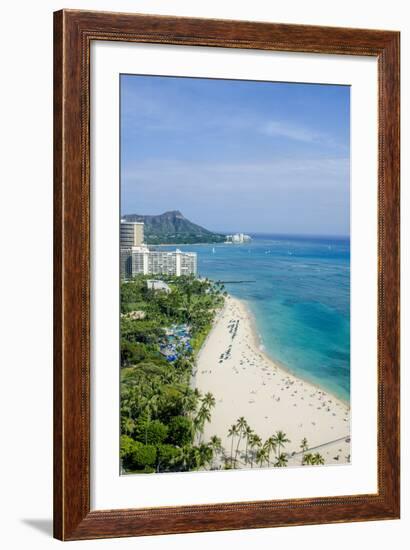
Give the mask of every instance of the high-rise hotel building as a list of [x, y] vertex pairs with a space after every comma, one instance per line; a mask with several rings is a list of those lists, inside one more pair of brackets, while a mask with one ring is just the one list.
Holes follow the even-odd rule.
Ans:
[[144, 222], [128, 222], [121, 219], [120, 230], [120, 248], [130, 248], [134, 246], [139, 246], [143, 245], [144, 241]]
[[190, 252], [183, 252], [177, 248], [175, 251], [151, 250], [147, 246], [143, 244], [144, 234], [144, 224], [141, 222], [127, 222], [121, 221], [120, 236], [120, 257], [121, 277], [126, 279], [134, 277], [138, 274], [151, 275], [167, 275], [176, 276], [197, 274], [197, 254]]

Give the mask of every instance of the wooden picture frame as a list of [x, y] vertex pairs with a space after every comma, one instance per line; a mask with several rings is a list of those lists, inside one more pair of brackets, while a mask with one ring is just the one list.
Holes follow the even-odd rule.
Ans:
[[[399, 32], [264, 23], [167, 17], [131, 14], [63, 10], [54, 14], [54, 354], [54, 537], [64, 540], [71, 540], [158, 534], [360, 521], [398, 518], [400, 506], [399, 407], [399, 84]], [[374, 494], [334, 497], [118, 510], [90, 510], [90, 169], [89, 111], [90, 47], [93, 40], [157, 43], [166, 44], [366, 56], [377, 57], [378, 67], [379, 151], [378, 172], [378, 493]]]

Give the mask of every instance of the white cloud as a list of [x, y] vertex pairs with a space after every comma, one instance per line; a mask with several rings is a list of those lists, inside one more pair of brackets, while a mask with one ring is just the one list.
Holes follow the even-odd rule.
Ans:
[[139, 163], [131, 169], [123, 172], [123, 182], [129, 185], [134, 181], [145, 181], [165, 187], [167, 181], [179, 179], [181, 183], [185, 181], [189, 184], [193, 180], [206, 180], [208, 187], [219, 187], [225, 181], [235, 177], [237, 181], [248, 182], [252, 179], [260, 182], [267, 181], [270, 185], [283, 180], [294, 181], [301, 185], [300, 177], [307, 176], [306, 187], [310, 187], [314, 181], [313, 186], [320, 186], [323, 181], [332, 182], [349, 179], [349, 158], [310, 158], [304, 159], [280, 158], [272, 160], [256, 162], [233, 162], [229, 163], [184, 161], [174, 160], [150, 160]]
[[262, 126], [262, 132], [269, 136], [281, 137], [302, 142], [309, 143], [323, 141], [327, 138], [323, 134], [316, 132], [309, 128], [279, 121], [270, 121]]

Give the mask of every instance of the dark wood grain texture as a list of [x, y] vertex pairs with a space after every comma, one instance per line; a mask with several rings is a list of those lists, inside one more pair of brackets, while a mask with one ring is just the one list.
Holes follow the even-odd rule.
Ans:
[[[399, 36], [397, 32], [233, 21], [229, 21], [63, 10], [54, 14], [54, 351], [54, 536], [66, 540], [296, 525], [398, 518], [400, 505], [399, 446], [399, 198]], [[126, 41], [171, 44], [374, 56], [378, 59], [379, 89], [379, 125], [378, 218], [379, 222], [378, 345], [378, 494], [340, 497], [144, 509], [90, 511], [89, 483], [90, 399], [89, 385], [90, 365], [89, 326], [90, 311], [89, 288], [89, 229], [90, 221], [89, 200], [90, 190], [89, 167], [89, 53], [92, 40]]]

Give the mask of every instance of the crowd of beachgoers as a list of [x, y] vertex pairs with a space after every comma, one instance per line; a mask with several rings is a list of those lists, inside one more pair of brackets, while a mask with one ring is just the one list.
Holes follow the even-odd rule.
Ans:
[[[229, 430], [242, 416], [264, 442], [279, 430], [285, 434], [287, 441], [284, 449], [288, 465], [300, 465], [305, 455], [320, 453], [325, 464], [338, 464], [350, 462], [350, 409], [348, 405], [315, 385], [293, 375], [263, 352], [251, 313], [244, 302], [228, 295], [225, 300], [225, 306], [215, 321], [214, 326], [198, 356], [195, 383], [199, 391], [213, 393], [216, 402], [210, 422], [204, 425], [204, 440], [214, 435], [220, 438], [223, 447], [228, 450], [233, 442]], [[235, 467], [246, 467], [247, 437], [242, 437], [239, 443]], [[302, 442], [308, 443], [306, 449]]]

